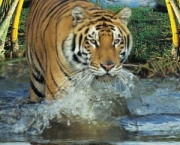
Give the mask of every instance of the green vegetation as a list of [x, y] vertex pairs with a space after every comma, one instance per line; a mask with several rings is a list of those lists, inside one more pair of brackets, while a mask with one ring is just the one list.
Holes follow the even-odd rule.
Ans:
[[151, 58], [158, 57], [164, 57], [169, 56], [172, 48], [171, 34], [170, 25], [169, 21], [168, 14], [165, 13], [155, 12], [149, 9], [145, 9], [139, 8], [137, 9], [133, 9], [133, 15], [129, 25], [131, 31], [134, 39], [133, 48], [132, 52], [131, 59], [136, 60], [142, 62], [146, 61]]

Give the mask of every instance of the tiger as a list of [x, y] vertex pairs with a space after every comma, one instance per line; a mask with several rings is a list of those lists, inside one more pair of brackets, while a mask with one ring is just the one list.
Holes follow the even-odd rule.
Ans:
[[[127, 26], [128, 20], [132, 14], [131, 9], [127, 7], [123, 7], [116, 13], [96, 5], [94, 3], [83, 0], [32, 0], [26, 24], [26, 50], [29, 69], [30, 83], [30, 101], [35, 102], [40, 102], [43, 100], [55, 100], [58, 98], [56, 94], [60, 94], [59, 98], [65, 97], [63, 91], [68, 92], [69, 87], [75, 85], [78, 83], [82, 84], [86, 81], [92, 83], [96, 81], [105, 82], [111, 82], [119, 73], [122, 68], [122, 65], [130, 54], [132, 47], [132, 34]], [[92, 76], [89, 79], [88, 76]]]

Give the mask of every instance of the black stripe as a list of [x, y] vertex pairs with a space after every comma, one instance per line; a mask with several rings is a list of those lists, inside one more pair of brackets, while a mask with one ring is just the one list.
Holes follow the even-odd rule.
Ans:
[[71, 50], [74, 52], [76, 47], [76, 34], [75, 34], [73, 39], [72, 48]]
[[97, 21], [102, 21], [113, 22], [109, 19], [111, 18], [107, 18], [103, 17], [96, 20]]
[[111, 28], [113, 27], [109, 28], [114, 31], [115, 31], [115, 28]]
[[127, 37], [125, 36], [123, 37], [124, 39], [125, 49], [126, 47], [128, 42], [127, 41]]
[[96, 11], [102, 12], [103, 11], [102, 8], [98, 7], [94, 6], [96, 7], [92, 7], [87, 10], [92, 11], [98, 12]]
[[38, 90], [34, 85], [32, 81], [30, 79], [30, 84], [31, 88], [38, 97], [42, 99], [45, 98], [44, 94], [43, 94], [40, 92]]
[[71, 80], [70, 76], [65, 72], [61, 65], [60, 60], [61, 59], [57, 58], [57, 62], [60, 69], [63, 73], [68, 79], [69, 80]]
[[96, 30], [100, 30], [101, 28], [102, 27], [97, 27]]
[[93, 38], [89, 33], [88, 37]]
[[[130, 43], [130, 37], [128, 33], [127, 38], [127, 50], [128, 48], [129, 49]], [[129, 50], [128, 50], [128, 51], [129, 51]]]
[[95, 43], [95, 46], [97, 49], [98, 45], [97, 40]]
[[37, 82], [41, 83], [44, 83], [44, 81], [45, 83], [44, 78], [36, 68], [35, 71], [37, 74], [36, 76], [33, 72], [32, 75], [33, 73], [33, 77]]
[[121, 36], [123, 33], [123, 31], [119, 28], [118, 28], [120, 32]]
[[125, 55], [125, 51], [120, 54], [124, 56]]
[[77, 55], [81, 57], [82, 55], [80, 51], [78, 51]]
[[[45, 19], [44, 17], [43, 22], [46, 20], [47, 17], [48, 19], [50, 14], [55, 15], [53, 14], [58, 12], [56, 11], [59, 11], [62, 6], [60, 5], [64, 5], [62, 4], [68, 1], [66, 0], [61, 1], [63, 2], [57, 1], [56, 0], [57, 4], [55, 3], [52, 4], [56, 6], [51, 6], [51, 10], [47, 13]], [[51, 12], [55, 11], [54, 12], [54, 13]], [[57, 10], [55, 9], [58, 8]], [[60, 2], [60, 3], [59, 4], [59, 2]]]
[[102, 27], [102, 25], [96, 25], [96, 30], [100, 30]]
[[96, 27], [102, 27], [102, 25], [96, 25]]
[[[32, 6], [30, 7], [29, 16], [28, 16], [29, 18], [31, 14], [31, 23], [35, 23], [33, 22], [37, 20], [37, 18], [36, 20], [38, 13], [39, 15], [38, 11], [37, 13], [39, 5], [41, 5], [41, 3], [42, 2], [38, 1], [34, 4], [33, 3], [33, 8]], [[33, 26], [31, 24], [29, 25]], [[35, 11], [34, 12], [34, 10], [35, 10]], [[33, 12], [32, 13], [32, 11], [33, 11]]]
[[57, 88], [58, 88], [58, 85], [55, 80], [53, 76], [53, 74], [50, 66], [50, 73], [51, 79]]
[[86, 66], [89, 64], [85, 63], [81, 63]]
[[85, 31], [85, 34], [87, 34], [89, 30], [89, 29], [88, 27]]
[[[71, 80], [70, 76], [65, 72], [66, 66], [65, 68], [61, 62], [60, 58], [59, 57], [59, 53], [58, 49], [56, 49], [56, 60], [58, 65], [61, 72], [64, 72], [62, 73], [66, 76], [64, 77], [67, 77], [69, 81]], [[76, 44], [75, 43], [76, 35], [74, 35], [72, 47], [72, 50], [76, 50], [75, 49]], [[64, 48], [64, 44], [65, 40], [64, 40], [61, 46], [61, 50], [64, 51], [65, 49]], [[56, 46], [55, 47], [57, 48], [57, 42], [56, 44], [57, 40], [57, 36], [56, 35], [55, 40], [56, 38], [55, 42]], [[56, 30], [57, 28], [57, 23], [56, 25]], [[57, 35], [57, 32], [56, 34]]]
[[82, 56], [83, 55], [87, 56], [88, 54], [84, 52], [82, 52]]
[[[51, 79], [58, 90], [58, 85], [55, 80], [53, 76], [53, 74], [51, 70], [51, 67], [50, 70], [50, 75]], [[46, 84], [46, 86], [48, 89], [52, 97], [54, 98], [54, 95], [50, 88], [51, 88], [53, 87], [48, 85], [50, 84]]]
[[81, 63], [77, 56], [74, 54], [73, 56], [73, 60], [79, 63]]
[[[35, 56], [36, 60], [37, 60], [38, 64], [43, 72], [44, 72], [44, 70], [42, 66], [42, 64], [40, 60], [41, 60], [38, 56], [36, 51], [34, 52]], [[33, 62], [33, 66], [37, 66], [34, 64]]]
[[124, 56], [120, 61], [122, 64], [124, 62], [125, 58]]
[[99, 14], [93, 14], [92, 16], [96, 18], [99, 17], [103, 16], [102, 15], [101, 13]]
[[81, 44], [83, 36], [84, 35], [80, 34], [79, 41], [79, 50], [81, 45]]
[[78, 57], [74, 54], [73, 56], [73, 60], [77, 62], [78, 63], [80, 63], [84, 65], [89, 65], [85, 62], [81, 62]]
[[113, 16], [108, 14], [106, 14], [103, 16], [110, 17], [108, 18], [113, 19]]

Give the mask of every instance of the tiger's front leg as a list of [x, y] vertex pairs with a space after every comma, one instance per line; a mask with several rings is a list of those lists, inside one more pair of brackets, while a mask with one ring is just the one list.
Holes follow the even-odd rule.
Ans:
[[43, 79], [42, 75], [38, 74], [40, 73], [34, 69], [30, 69], [30, 101], [35, 102], [39, 102], [43, 100], [44, 100], [45, 95], [44, 90], [45, 92], [45, 88], [44, 77]]

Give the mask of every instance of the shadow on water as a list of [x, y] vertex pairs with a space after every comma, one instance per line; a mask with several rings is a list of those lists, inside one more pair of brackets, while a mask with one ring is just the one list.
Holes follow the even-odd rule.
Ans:
[[98, 144], [105, 145], [117, 144], [126, 145], [132, 144], [133, 145], [140, 144], [144, 145], [155, 144], [171, 144], [175, 145], [180, 143], [180, 105], [180, 78], [150, 79], [141, 79], [139, 84], [137, 84], [136, 88], [140, 94], [132, 91], [134, 97], [126, 98], [115, 96], [111, 96], [108, 94], [105, 98], [89, 96], [88, 94], [93, 92], [77, 93], [68, 96], [55, 102], [43, 102], [40, 104], [29, 104], [28, 100], [29, 78], [26, 60], [21, 61], [11, 62], [0, 64], [0, 142], [16, 144], [31, 144], [35, 145], [39, 144], [50, 145], [72, 145], [81, 144], [94, 145]]

